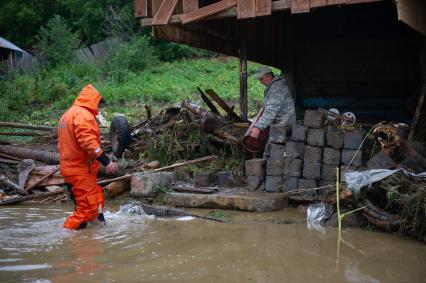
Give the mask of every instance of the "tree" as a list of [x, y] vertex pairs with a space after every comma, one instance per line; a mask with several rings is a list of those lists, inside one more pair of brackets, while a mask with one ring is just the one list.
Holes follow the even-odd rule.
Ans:
[[68, 26], [64, 19], [60, 16], [56, 15], [47, 22], [46, 26], [41, 27], [39, 32], [36, 38], [38, 42], [37, 46], [47, 58], [50, 65], [54, 66], [55, 65], [72, 62], [73, 56], [73, 51], [78, 48], [80, 42], [77, 34], [73, 33]]

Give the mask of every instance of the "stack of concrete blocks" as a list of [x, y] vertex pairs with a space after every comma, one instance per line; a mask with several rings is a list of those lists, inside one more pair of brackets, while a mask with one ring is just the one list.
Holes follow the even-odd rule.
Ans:
[[[291, 140], [286, 143], [285, 155], [283, 172], [284, 188], [285, 192], [308, 189], [335, 184], [336, 178], [336, 168], [340, 165], [348, 165], [361, 143], [365, 133], [361, 131], [345, 132], [331, 128], [325, 128], [326, 115], [317, 111], [307, 110], [305, 116], [303, 125], [298, 125], [293, 128]], [[355, 166], [361, 166], [362, 158], [362, 152], [359, 152], [351, 164]], [[317, 194], [315, 190], [304, 192], [304, 196], [314, 196]], [[324, 190], [319, 190], [320, 195]], [[351, 165], [351, 169], [356, 168]]]

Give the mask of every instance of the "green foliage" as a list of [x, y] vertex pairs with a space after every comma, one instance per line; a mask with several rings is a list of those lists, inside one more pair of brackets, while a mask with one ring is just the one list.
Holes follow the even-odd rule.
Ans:
[[111, 50], [104, 63], [105, 73], [113, 79], [114, 81], [123, 82], [124, 78], [127, 73], [137, 73], [146, 69], [149, 67], [158, 64], [158, 59], [154, 54], [154, 50], [149, 44], [149, 39], [146, 37], [135, 37], [129, 42], [124, 42], [119, 44]]
[[209, 217], [219, 220], [227, 222], [230, 222], [231, 220], [231, 216], [227, 213], [222, 210], [218, 209], [215, 209], [209, 212]]
[[74, 56], [74, 51], [79, 45], [79, 40], [77, 34], [73, 33], [68, 26], [64, 19], [60, 16], [57, 15], [48, 21], [47, 25], [41, 28], [37, 36], [37, 46], [47, 58], [50, 65], [54, 66], [71, 62]]
[[166, 41], [152, 38], [152, 44], [155, 49], [155, 54], [160, 60], [170, 62], [178, 59], [187, 58], [213, 57], [214, 53], [206, 50], [194, 48], [189, 46], [178, 44], [171, 42]]

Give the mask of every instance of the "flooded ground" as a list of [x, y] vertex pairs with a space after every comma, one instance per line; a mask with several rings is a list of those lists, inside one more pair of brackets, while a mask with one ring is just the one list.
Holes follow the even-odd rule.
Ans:
[[304, 219], [305, 215], [295, 209], [263, 214], [229, 212], [234, 223], [228, 224], [196, 219], [166, 219], [120, 212], [113, 208], [106, 215], [108, 225], [102, 228], [94, 227], [77, 232], [66, 231], [61, 228], [66, 215], [73, 209], [70, 205], [58, 206], [13, 206], [0, 208], [0, 282], [204, 282], [406, 282], [426, 282], [426, 245], [398, 236], [358, 229], [352, 229], [344, 231], [344, 239], [349, 244], [341, 246], [340, 261], [336, 262], [336, 230], [332, 228], [320, 231], [308, 229]]

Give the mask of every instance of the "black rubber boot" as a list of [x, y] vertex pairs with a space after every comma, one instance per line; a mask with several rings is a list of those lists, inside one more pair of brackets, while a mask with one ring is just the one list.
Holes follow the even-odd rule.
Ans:
[[86, 228], [88, 223], [86, 222], [82, 222], [77, 230], [85, 229]]

